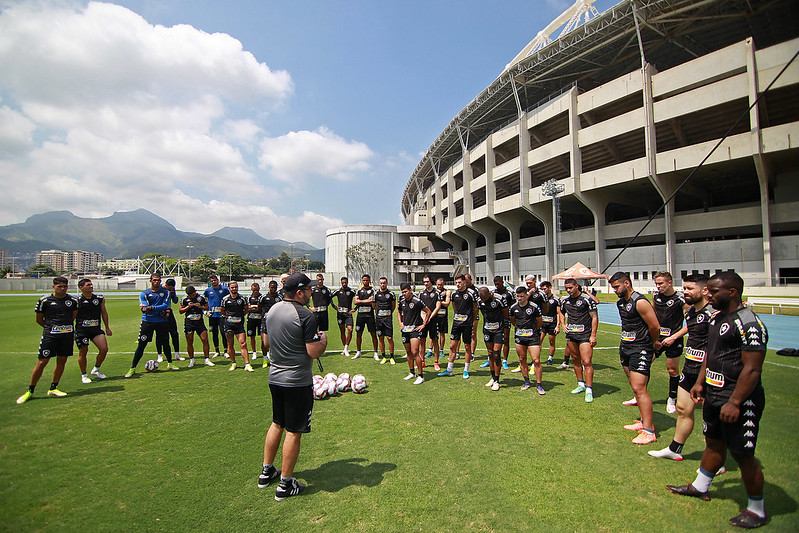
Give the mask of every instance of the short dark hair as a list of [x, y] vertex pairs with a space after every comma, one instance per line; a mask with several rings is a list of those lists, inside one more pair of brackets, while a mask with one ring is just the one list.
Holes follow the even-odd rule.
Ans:
[[457, 274], [454, 279], [456, 280], [461, 279], [465, 279], [465, 278], [464, 274]]
[[411, 287], [410, 283], [406, 282], [402, 282], [400, 285], [400, 289], [403, 290], [407, 289], [411, 291]]
[[380, 280], [384, 280], [388, 281], [387, 277], [383, 276], [382, 276], [378, 279]]
[[190, 285], [186, 287], [186, 293], [188, 294], [192, 294], [196, 292], [196, 290], [194, 286]]
[[527, 294], [528, 290], [526, 287], [522, 286], [518, 286], [515, 290], [516, 294]]
[[361, 276], [362, 280], [364, 278], [370, 279], [371, 281], [371, 277], [370, 274], [366, 273]]
[[68, 279], [62, 276], [58, 276], [53, 278], [53, 285], [64, 285], [64, 284], [68, 285]]
[[158, 271], [152, 272], [149, 279], [151, 280], [155, 277], [161, 278], [162, 276], [160, 272]]
[[704, 274], [699, 273], [695, 274], [689, 274], [683, 277], [683, 282], [687, 282], [696, 283], [702, 285], [706, 285], [710, 278]]
[[445, 281], [445, 278], [441, 277], [439, 277], [436, 279], [436, 283], [438, 281]]
[[423, 282], [425, 280], [427, 280], [431, 282], [433, 281], [429, 274], [424, 274], [423, 278]]
[[552, 283], [549, 281], [545, 280], [541, 282], [540, 282], [539, 286], [542, 287], [547, 287], [551, 288], [552, 287]]
[[219, 276], [217, 274], [213, 273], [209, 275], [209, 279], [219, 279]]
[[618, 282], [625, 282], [623, 281], [631, 282], [629, 275], [625, 272], [621, 271], [618, 271], [612, 275], [609, 280], [611, 282], [617, 281]]
[[566, 278], [568, 279], [564, 280], [564, 285], [568, 284], [579, 285], [577, 281], [573, 278]]
[[717, 273], [709, 279], [712, 280], [716, 280], [722, 283], [727, 289], [734, 288], [739, 292], [739, 296], [743, 293], [744, 285], [743, 279], [737, 273], [730, 271]]
[[277, 286], [277, 281], [273, 280], [272, 280], [267, 284], [270, 286]]
[[340, 279], [340, 281], [346, 281], [344, 280], [348, 281], [348, 277], [344, 276], [343, 275]]
[[660, 277], [664, 278], [670, 281], [673, 281], [673, 277], [671, 273], [667, 271], [657, 271], [653, 277], [653, 279]]
[[84, 286], [87, 282], [88, 283], [92, 281], [88, 278], [83, 278], [78, 281], [78, 287], [80, 288]]
[[494, 275], [493, 281], [496, 282], [501, 281], [499, 282], [504, 282], [503, 276], [497, 275], [495, 277]]

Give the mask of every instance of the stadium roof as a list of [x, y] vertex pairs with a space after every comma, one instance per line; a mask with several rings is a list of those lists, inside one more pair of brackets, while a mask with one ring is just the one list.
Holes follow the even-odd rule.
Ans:
[[648, 63], [662, 71], [752, 36], [758, 49], [795, 37], [799, 10], [799, 3], [794, 0], [634, 0], [625, 0], [549, 44], [512, 64], [455, 116], [429, 147], [406, 184], [401, 203], [403, 215], [409, 215], [417, 194], [432, 186], [436, 172], [447, 168], [462, 158], [462, 142], [468, 149], [480, 143], [489, 135], [516, 120], [518, 113], [514, 87], [522, 109], [531, 110], [575, 86], [581, 91], [590, 90], [627, 73], [640, 69], [641, 60], [633, 13], [638, 15], [643, 51]]

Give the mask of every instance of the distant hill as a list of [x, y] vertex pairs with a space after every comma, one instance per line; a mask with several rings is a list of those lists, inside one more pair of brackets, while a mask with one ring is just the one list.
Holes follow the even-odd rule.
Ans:
[[248, 259], [266, 258], [279, 256], [282, 252], [307, 253], [312, 260], [324, 261], [324, 251], [302, 242], [292, 243], [281, 240], [267, 240], [248, 228], [223, 228], [209, 235], [192, 232], [181, 232], [166, 220], [143, 208], [128, 212], [116, 212], [109, 217], [99, 218], [86, 218], [78, 217], [68, 211], [56, 211], [33, 215], [24, 222], [0, 227], [0, 247], [12, 253], [27, 254], [44, 249], [56, 249], [69, 250], [80, 249], [101, 252], [107, 257], [136, 257], [152, 251], [176, 257], [188, 257], [187, 244], [192, 246], [191, 253], [194, 257], [205, 254], [214, 258], [229, 253], [238, 254]]

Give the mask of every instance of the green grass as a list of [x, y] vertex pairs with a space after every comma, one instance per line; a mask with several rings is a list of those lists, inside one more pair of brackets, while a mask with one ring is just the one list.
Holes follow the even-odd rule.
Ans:
[[[255, 481], [261, 465], [263, 434], [271, 415], [266, 371], [228, 373], [224, 366], [141, 375], [133, 380], [121, 379], [134, 349], [138, 322], [135, 299], [113, 299], [108, 302], [114, 335], [109, 339], [112, 353], [104, 368], [110, 379], [83, 386], [73, 357], [60, 387], [71, 395], [63, 399], [44, 398], [52, 369], [47, 369], [34, 399], [21, 407], [13, 404], [27, 383], [40, 333], [33, 320], [33, 298], [6, 297], [0, 310], [3, 368], [0, 380], [0, 451], [0, 531], [307, 531], [542, 531], [726, 531], [727, 521], [747, 501], [736, 468], [716, 482], [711, 503], [668, 495], [664, 484], [692, 481], [702, 447], [699, 426], [687, 443], [682, 464], [654, 459], [629, 442], [634, 435], [620, 428], [637, 414], [619, 403], [631, 396], [616, 356], [617, 328], [601, 325], [600, 348], [595, 354], [597, 398], [592, 406], [569, 394], [574, 375], [545, 366], [546, 397], [518, 391], [518, 374], [507, 374], [500, 392], [486, 390], [487, 373], [477, 370], [468, 383], [459, 377], [430, 379], [420, 387], [401, 380], [407, 365], [379, 366], [369, 357], [354, 362], [332, 353], [323, 359], [325, 371], [366, 374], [370, 393], [360, 396], [350, 393], [315, 404], [312, 433], [305, 437], [296, 475], [310, 486], [307, 495], [281, 503], [273, 501], [273, 489], [257, 490]], [[771, 355], [766, 359], [792, 368], [767, 363], [763, 374], [768, 400], [758, 450], [766, 475], [766, 505], [772, 516], [770, 530], [798, 531], [799, 468], [796, 459], [798, 364]], [[652, 382], [660, 447], [670, 443], [675, 419], [663, 413], [667, 382], [663, 362], [658, 361]], [[339, 346], [337, 335], [332, 335], [331, 350]]]

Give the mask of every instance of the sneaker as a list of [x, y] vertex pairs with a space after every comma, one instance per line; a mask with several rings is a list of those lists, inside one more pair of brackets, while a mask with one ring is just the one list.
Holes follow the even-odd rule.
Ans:
[[346, 357], [350, 357], [350, 355], [348, 347], [345, 347], [345, 348], [342, 353], [343, 356]]
[[32, 393], [28, 390], [19, 397], [18, 398], [17, 397], [16, 404], [22, 404], [29, 400], [32, 397]]
[[672, 460], [677, 461], [683, 461], [683, 456], [670, 450], [669, 447], [667, 447], [661, 450], [651, 450], [647, 452], [650, 456], [658, 458], [663, 458]]
[[431, 358], [433, 354], [433, 351], [430, 349], [428, 349], [425, 354], [425, 358]]
[[532, 384], [528, 381], [524, 383], [523, 384], [520, 388], [521, 391], [524, 391], [530, 388], [531, 388]]
[[593, 399], [593, 395], [591, 391], [586, 391], [585, 398], [585, 402], [588, 403], [592, 403], [594, 398]]
[[470, 372], [468, 370], [464, 370], [463, 373], [463, 379], [469, 379], [470, 377]]
[[297, 482], [296, 478], [292, 478], [291, 480], [287, 480], [281, 479], [276, 491], [275, 496], [275, 501], [282, 501], [287, 498], [301, 494], [305, 489], [305, 487]]
[[172, 358], [178, 361], [184, 361], [187, 359], [183, 357], [177, 352], [175, 352], [175, 356], [176, 357]]
[[361, 351], [356, 351], [355, 355], [352, 356], [353, 361], [354, 360], [357, 359], [361, 357]]
[[254, 350], [250, 356], [250, 360], [253, 361], [257, 359], [258, 357], [256, 352], [255, 354]]
[[641, 421], [637, 420], [631, 424], [624, 425], [623, 428], [626, 430], [634, 431], [638, 432], [643, 430], [643, 425]]
[[211, 358], [205, 358], [204, 363], [206, 366], [211, 367], [215, 366], [215, 362], [214, 364], [210, 359]]
[[538, 394], [538, 395], [542, 396], [546, 394], [546, 392], [542, 385], [538, 384], [536, 386], [536, 390]]
[[490, 366], [490, 361], [487, 360], [482, 363], [481, 362], [480, 368], [486, 368]]
[[89, 377], [84, 374], [84, 375], [81, 376], [81, 381], [83, 384], [87, 384], [92, 383], [92, 381]]
[[212, 358], [217, 358], [221, 355], [220, 354], [219, 352], [215, 352], [212, 356]]
[[230, 354], [226, 352], [225, 351], [224, 356], [226, 359], [230, 359]]
[[565, 370], [569, 368], [569, 366], [566, 362], [562, 362], [557, 368], [561, 370]]
[[670, 485], [666, 486], [667, 490], [675, 494], [686, 496], [693, 497], [700, 499], [704, 501], [709, 501], [711, 498], [708, 492], [701, 492], [696, 489], [691, 483], [687, 485], [678, 486]]
[[634, 444], [641, 445], [647, 445], [653, 443], [657, 441], [656, 435], [653, 433], [647, 431], [641, 430], [638, 434], [632, 441]]
[[268, 467], [264, 466], [258, 478], [257, 485], [259, 489], [265, 488], [271, 484], [274, 481], [280, 478], [281, 471], [273, 466]]
[[387, 363], [387, 358], [384, 357], [380, 359], [380, 365], [383, 365]]
[[767, 523], [769, 517], [765, 516], [761, 517], [761, 516], [747, 509], [743, 509], [740, 514], [734, 517], [729, 520], [730, 524], [736, 527], [751, 529], [757, 528]]
[[229, 371], [233, 371], [235, 370], [237, 366], [235, 362], [229, 366]]
[[180, 370], [180, 369], [176, 364], [172, 363], [171, 363], [167, 365], [167, 370], [174, 371]]
[[132, 377], [135, 373], [135, 369], [133, 368], [132, 368], [128, 370], [128, 371], [124, 376], [124, 378], [128, 378]]
[[380, 355], [376, 352], [375, 353], [373, 356], [373, 359], [376, 361], [380, 361], [381, 359]]
[[495, 381], [492, 377], [485, 385], [485, 387], [491, 387], [495, 382]]
[[445, 368], [445, 370], [438, 373], [437, 376], [440, 377], [449, 377], [453, 375], [453, 374], [450, 370], [446, 370]]
[[106, 379], [107, 376], [104, 374], [98, 369], [94, 369], [91, 371], [91, 375], [96, 377], [97, 379], [101, 380]]
[[[390, 356], [389, 361], [391, 365], [395, 365], [396, 363], [396, 361], [394, 357], [391, 357]], [[436, 369], [438, 369], [437, 367]]]
[[638, 404], [637, 399], [634, 397], [629, 400], [625, 401], [622, 402], [622, 405], [627, 406], [637, 406]]
[[66, 397], [67, 393], [63, 392], [56, 388], [57, 389], [52, 389], [48, 390], [47, 394], [48, 396], [57, 397]]
[[413, 384], [415, 385], [419, 385], [424, 383], [424, 379], [422, 376], [418, 376], [414, 382]]
[[441, 370], [440, 364], [438, 363], [434, 363], [434, 370], [438, 372], [439, 371]]
[[552, 357], [548, 357], [547, 361], [546, 362], [547, 365], [551, 365], [554, 364], [554, 359]]
[[162, 354], [158, 354], [157, 361], [159, 363], [165, 362]]
[[521, 366], [518, 366], [511, 370], [512, 373], [517, 373], [521, 372], [522, 369]]
[[582, 393], [586, 391], [586, 387], [583, 385], [579, 385], [571, 391], [571, 394], [578, 394]]
[[193, 368], [195, 365], [195, 358], [193, 357], [189, 359], [188, 368]]
[[498, 391], [500, 388], [500, 383], [495, 381], [492, 385], [491, 388], [492, 391]]
[[666, 411], [667, 413], [672, 414], [676, 413], [677, 409], [676, 408], [676, 399], [670, 398], [667, 399]]
[[249, 363], [244, 366], [244, 370], [248, 372], [254, 372], [254, 370], [252, 366]]
[[507, 360], [503, 360], [502, 363], [502, 369], [507, 370], [509, 369], [509, 366]]
[[410, 373], [404, 377], [403, 380], [407, 381], [414, 378], [415, 376], [415, 374], [414, 373]]

